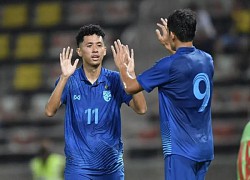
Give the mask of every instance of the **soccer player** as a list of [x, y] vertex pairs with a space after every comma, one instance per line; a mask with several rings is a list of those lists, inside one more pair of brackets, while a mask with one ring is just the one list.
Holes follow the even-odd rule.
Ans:
[[116, 66], [118, 67], [126, 92], [130, 94], [134, 94], [143, 91], [151, 92], [154, 88], [158, 88], [160, 122], [162, 142], [165, 166], [165, 180], [203, 180], [210, 164], [214, 157], [214, 151], [211, 118], [211, 101], [213, 86], [213, 78], [214, 70], [212, 56], [200, 50], [193, 46], [193, 40], [195, 36], [196, 26], [196, 20], [195, 13], [188, 9], [180, 9], [175, 11], [166, 19], [161, 19], [162, 23], [157, 24], [162, 30], [162, 34], [157, 28], [156, 32], [158, 39], [172, 55], [163, 58], [159, 60], [150, 68], [140, 74], [136, 78], [130, 75], [130, 73], [134, 74], [133, 60], [130, 56], [130, 49], [118, 40], [114, 42], [114, 46], [111, 46]]
[[250, 152], [250, 122], [248, 122], [245, 126], [243, 131], [240, 143], [240, 146], [237, 159], [237, 180], [245, 180], [250, 179]]
[[65, 180], [124, 180], [124, 174], [123, 151], [123, 145], [121, 135], [121, 118], [120, 110], [122, 103], [126, 103], [130, 107], [138, 114], [144, 114], [147, 109], [145, 98], [141, 92], [131, 95], [126, 94], [118, 72], [109, 70], [101, 66], [103, 59], [106, 54], [106, 47], [104, 41], [105, 34], [102, 28], [98, 25], [89, 25], [81, 27], [76, 37], [77, 45], [77, 53], [82, 59], [83, 65], [77, 69], [78, 58], [72, 64], [71, 62], [73, 51], [70, 47], [64, 48], [60, 56], [61, 75], [57, 81], [55, 88], [51, 95], [45, 108], [45, 114], [48, 116], [53, 116], [61, 104], [65, 104], [65, 153], [66, 157]]

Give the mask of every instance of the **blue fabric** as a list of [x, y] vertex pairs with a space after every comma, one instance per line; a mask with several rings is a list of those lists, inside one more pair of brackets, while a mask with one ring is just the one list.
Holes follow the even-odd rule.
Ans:
[[87, 80], [82, 67], [77, 69], [69, 79], [64, 89], [61, 101], [66, 105], [65, 110], [65, 144], [66, 166], [65, 173], [97, 175], [110, 174], [124, 167], [123, 160], [123, 143], [121, 137], [121, 127], [120, 108], [123, 102], [128, 105], [133, 96], [127, 95], [123, 88], [123, 86], [118, 72], [113, 71], [102, 68], [100, 76], [93, 85]]
[[207, 172], [210, 165], [211, 161], [206, 161], [200, 162], [194, 161], [190, 159], [186, 158], [182, 156], [176, 155], [170, 155], [165, 158], [165, 180], [204, 180]]
[[163, 148], [164, 156], [174, 154], [181, 155], [196, 161], [201, 161], [210, 160], [214, 158], [213, 138], [211, 120], [211, 101], [213, 86], [213, 78], [214, 70], [212, 57], [206, 53], [193, 47], [183, 47], [178, 49], [175, 54], [157, 61], [153, 66], [138, 76], [137, 79], [142, 88], [148, 92], [152, 91], [156, 87], [158, 88], [159, 110], [161, 125], [162, 144]]
[[81, 174], [69, 173], [65, 173], [65, 180], [124, 180], [124, 170], [123, 168], [111, 174], [101, 175], [95, 175]]

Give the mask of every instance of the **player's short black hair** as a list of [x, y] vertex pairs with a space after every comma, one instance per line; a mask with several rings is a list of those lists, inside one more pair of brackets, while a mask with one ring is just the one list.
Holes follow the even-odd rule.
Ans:
[[178, 9], [180, 10], [175, 10], [167, 19], [168, 22], [167, 23], [169, 31], [173, 32], [181, 42], [188, 42], [193, 40], [195, 36], [196, 28], [196, 16], [195, 12], [189, 9]]
[[85, 25], [81, 27], [77, 35], [76, 34], [76, 39], [77, 47], [79, 47], [79, 44], [84, 41], [84, 36], [86, 36], [95, 34], [99, 36], [102, 36], [104, 39], [105, 35], [104, 30], [98, 25], [88, 24], [90, 25]]

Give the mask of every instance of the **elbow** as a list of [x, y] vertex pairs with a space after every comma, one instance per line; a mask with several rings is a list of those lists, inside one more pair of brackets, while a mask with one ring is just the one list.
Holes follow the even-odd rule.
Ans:
[[54, 116], [56, 112], [54, 112], [50, 110], [46, 107], [45, 110], [45, 112], [44, 112], [47, 117], [53, 117]]
[[147, 111], [147, 106], [144, 107], [137, 111], [138, 114], [140, 115], [144, 115]]
[[138, 93], [140, 91], [135, 91], [134, 89], [130, 87], [126, 87], [125, 90], [126, 93], [132, 95]]
[[52, 117], [56, 114], [45, 110], [45, 115], [48, 117]]
[[130, 82], [132, 83], [128, 83], [124, 85], [124, 90], [125, 88], [126, 93], [132, 95], [137, 93], [143, 90], [141, 86], [139, 85], [141, 84], [138, 84], [137, 80], [136, 83]]
[[126, 93], [130, 95], [134, 95], [133, 94], [130, 90], [131, 89], [125, 88], [124, 88]]

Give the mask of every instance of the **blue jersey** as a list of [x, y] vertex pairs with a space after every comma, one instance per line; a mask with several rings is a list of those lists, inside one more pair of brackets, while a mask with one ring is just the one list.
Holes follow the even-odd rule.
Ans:
[[160, 123], [163, 151], [165, 156], [173, 154], [181, 155], [196, 161], [212, 160], [214, 156], [213, 140], [211, 118], [211, 102], [213, 86], [213, 78], [214, 70], [212, 57], [206, 53], [193, 47], [183, 47], [178, 49], [175, 54], [164, 58], [156, 62], [153, 67], [150, 68], [136, 78], [145, 91], [150, 92], [156, 87], [158, 87]]
[[125, 92], [118, 72], [113, 71], [102, 68], [100, 75], [96, 82], [92, 84], [87, 80], [82, 67], [77, 69], [69, 79], [65, 87], [61, 98], [61, 102], [66, 105], [65, 110], [65, 144], [66, 166], [65, 172], [80, 174], [99, 175], [112, 173], [123, 168], [123, 145], [121, 137], [121, 123], [120, 110], [122, 103], [126, 103], [128, 106], [132, 97]]

